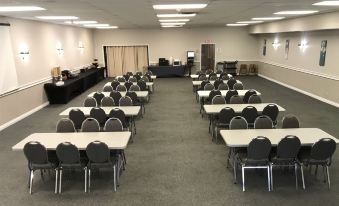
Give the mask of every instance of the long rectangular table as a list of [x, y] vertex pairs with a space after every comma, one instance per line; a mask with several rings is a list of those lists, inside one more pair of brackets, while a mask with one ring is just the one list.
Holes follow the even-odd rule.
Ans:
[[[153, 80], [157, 78], [157, 76], [155, 75], [151, 75], [151, 79]], [[120, 75], [119, 75], [114, 78], [117, 79], [124, 76]], [[143, 77], [142, 75], [141, 77]]]
[[88, 144], [96, 140], [101, 141], [107, 144], [110, 149], [124, 149], [127, 147], [129, 140], [131, 136], [131, 132], [126, 131], [124, 132], [91, 132], [85, 133], [87, 132], [65, 133], [34, 133], [30, 135], [12, 147], [12, 151], [22, 151], [26, 143], [33, 141], [37, 141], [46, 147], [47, 150], [56, 150], [56, 147], [61, 143], [65, 142], [69, 142], [77, 146], [79, 150], [85, 150]]
[[[150, 90], [151, 91], [153, 92], [154, 90], [154, 82], [146, 82], [146, 85]], [[111, 84], [111, 82], [107, 82], [104, 86], [110, 86]], [[124, 85], [124, 82], [120, 82], [120, 85]], [[137, 85], [137, 83], [135, 82], [132, 83], [135, 85]]]
[[[192, 80], [193, 86], [200, 86], [202, 82], [203, 81], [193, 81]], [[243, 83], [239, 80], [236, 80], [238, 84], [239, 83]], [[214, 84], [215, 81], [208, 81], [212, 84]], [[227, 83], [227, 80], [222, 81], [225, 83]]]
[[[147, 98], [149, 94], [149, 92], [147, 91], [135, 91], [136, 94], [138, 98]], [[100, 92], [106, 96], [110, 96], [110, 92]], [[88, 97], [93, 97], [95, 93], [96, 92], [93, 92], [89, 94]], [[124, 96], [126, 95], [126, 92], [120, 92], [121, 95]]]
[[[108, 115], [112, 109], [116, 108], [120, 109], [124, 112], [127, 117], [131, 117], [136, 116], [139, 114], [141, 106], [120, 106], [118, 107], [101, 107], [105, 112]], [[70, 107], [68, 108], [59, 114], [61, 116], [68, 116], [70, 111], [73, 109], [80, 109], [83, 113], [84, 111], [85, 116], [89, 116], [90, 114], [90, 112], [93, 107]]]
[[152, 72], [152, 74], [157, 76], [158, 77], [172, 77], [170, 76], [183, 77], [185, 74], [185, 70], [186, 66], [182, 65], [183, 66], [150, 66], [149, 65], [148, 70]]
[[[197, 74], [193, 74], [189, 76], [193, 79], [198, 79], [199, 75]], [[227, 74], [229, 78], [234, 77], [230, 74]], [[209, 74], [206, 74], [206, 77], [209, 78]], [[220, 74], [217, 74], [218, 79], [220, 76]]]
[[277, 145], [281, 139], [288, 135], [293, 135], [297, 136], [300, 140], [302, 145], [306, 146], [311, 145], [318, 141], [319, 139], [324, 138], [330, 138], [334, 140], [339, 145], [339, 140], [322, 130], [317, 128], [294, 128], [292, 129], [255, 129], [233, 130], [221, 130], [220, 133], [225, 142], [228, 147], [247, 147], [253, 138], [260, 136], [263, 136], [269, 138], [273, 146]]
[[[198, 92], [197, 90], [197, 94], [199, 98], [205, 98], [209, 97], [209, 95], [211, 91], [205, 90], [199, 90]], [[248, 90], [237, 90], [239, 96], [243, 97], [247, 91], [250, 91]], [[225, 97], [227, 92], [229, 91], [227, 90], [220, 90], [222, 96]], [[261, 93], [255, 90], [257, 95], [261, 95]]]
[[[259, 113], [261, 113], [265, 107], [269, 104], [274, 104], [272, 103], [261, 103], [257, 104], [225, 104], [207, 105], [203, 105], [205, 112], [209, 115], [218, 114], [223, 108], [228, 107], [232, 108], [235, 112], [236, 113], [241, 113], [243, 109], [247, 107], [248, 106], [252, 106], [256, 108]], [[282, 107], [276, 104], [280, 112], [284, 111], [286, 110]]]

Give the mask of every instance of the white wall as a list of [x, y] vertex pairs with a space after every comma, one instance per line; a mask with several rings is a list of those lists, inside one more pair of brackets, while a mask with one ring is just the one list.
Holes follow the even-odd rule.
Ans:
[[245, 28], [199, 28], [189, 29], [185, 28], [175, 29], [169, 28], [171, 29], [127, 30], [94, 30], [95, 56], [99, 59], [100, 63], [104, 63], [103, 56], [103, 46], [116, 45], [149, 45], [150, 62], [158, 62], [158, 57], [163, 57], [168, 58], [172, 57], [181, 59], [182, 61], [186, 61], [186, 52], [191, 50], [198, 52], [196, 61], [200, 61], [200, 47], [201, 43], [209, 42], [216, 44], [216, 61], [221, 60], [254, 60], [258, 58], [258, 55], [256, 51], [257, 45], [257, 41], [255, 37], [248, 34], [248, 30]]
[[[46, 103], [47, 99], [43, 90], [43, 83], [39, 80], [48, 80], [51, 76], [51, 69], [56, 66], [60, 66], [63, 68], [73, 68], [92, 63], [93, 57], [93, 34], [92, 30], [68, 26], [65, 26], [34, 21], [0, 17], [0, 22], [5, 22], [11, 24], [10, 30], [15, 61], [18, 78], [19, 86], [31, 85], [31, 83], [40, 82], [40, 84], [17, 92], [9, 95], [0, 97], [0, 130], [2, 125], [35, 108]], [[19, 56], [21, 45], [26, 45], [30, 53], [28, 59], [23, 61]], [[57, 55], [56, 46], [57, 42], [61, 42], [64, 50], [64, 54], [60, 56]], [[78, 48], [79, 41], [82, 41], [85, 48], [81, 54]], [[14, 106], [18, 104], [19, 102], [21, 106]]]

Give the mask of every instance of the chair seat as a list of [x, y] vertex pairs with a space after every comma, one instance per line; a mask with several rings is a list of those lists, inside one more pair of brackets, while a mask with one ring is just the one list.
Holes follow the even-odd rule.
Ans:
[[34, 170], [43, 169], [55, 169], [57, 166], [58, 165], [57, 162], [48, 162], [50, 163], [42, 164], [30, 164], [30, 168]]
[[237, 158], [240, 163], [245, 165], [258, 166], [265, 166], [269, 164], [269, 160], [268, 159], [256, 160], [251, 159], [247, 158], [247, 153], [239, 152], [237, 154]]
[[276, 156], [275, 156], [271, 158], [271, 163], [275, 165], [293, 165], [298, 162], [297, 161], [295, 158], [280, 158]]
[[114, 164], [115, 165], [117, 161], [117, 158], [115, 157], [111, 157], [111, 161], [102, 163], [93, 163], [89, 162], [88, 165], [89, 168], [112, 168]]
[[320, 165], [324, 166], [329, 165], [329, 161], [327, 160], [319, 160], [311, 159], [310, 157], [311, 151], [311, 147], [303, 147], [299, 152], [298, 158], [300, 162], [306, 165]]

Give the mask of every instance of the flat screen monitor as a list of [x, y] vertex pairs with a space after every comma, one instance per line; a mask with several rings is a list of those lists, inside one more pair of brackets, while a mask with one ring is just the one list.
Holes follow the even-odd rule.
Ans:
[[194, 51], [188, 51], [187, 53], [187, 57], [190, 58], [194, 58], [195, 55]]

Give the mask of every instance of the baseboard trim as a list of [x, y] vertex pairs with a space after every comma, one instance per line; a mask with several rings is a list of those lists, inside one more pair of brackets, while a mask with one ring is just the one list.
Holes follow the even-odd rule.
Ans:
[[339, 104], [330, 100], [324, 98], [319, 96], [306, 91], [300, 89], [284, 83], [274, 79], [261, 74], [259, 74], [257, 75], [268, 80], [274, 82], [290, 89], [294, 90], [298, 92], [306, 95], [323, 102], [333, 106], [339, 108]]
[[0, 125], [0, 131], [1, 131], [10, 126], [18, 122], [34, 113], [47, 106], [48, 104], [49, 106], [49, 102], [46, 102], [41, 105], [17, 117], [6, 123], [2, 125]]

